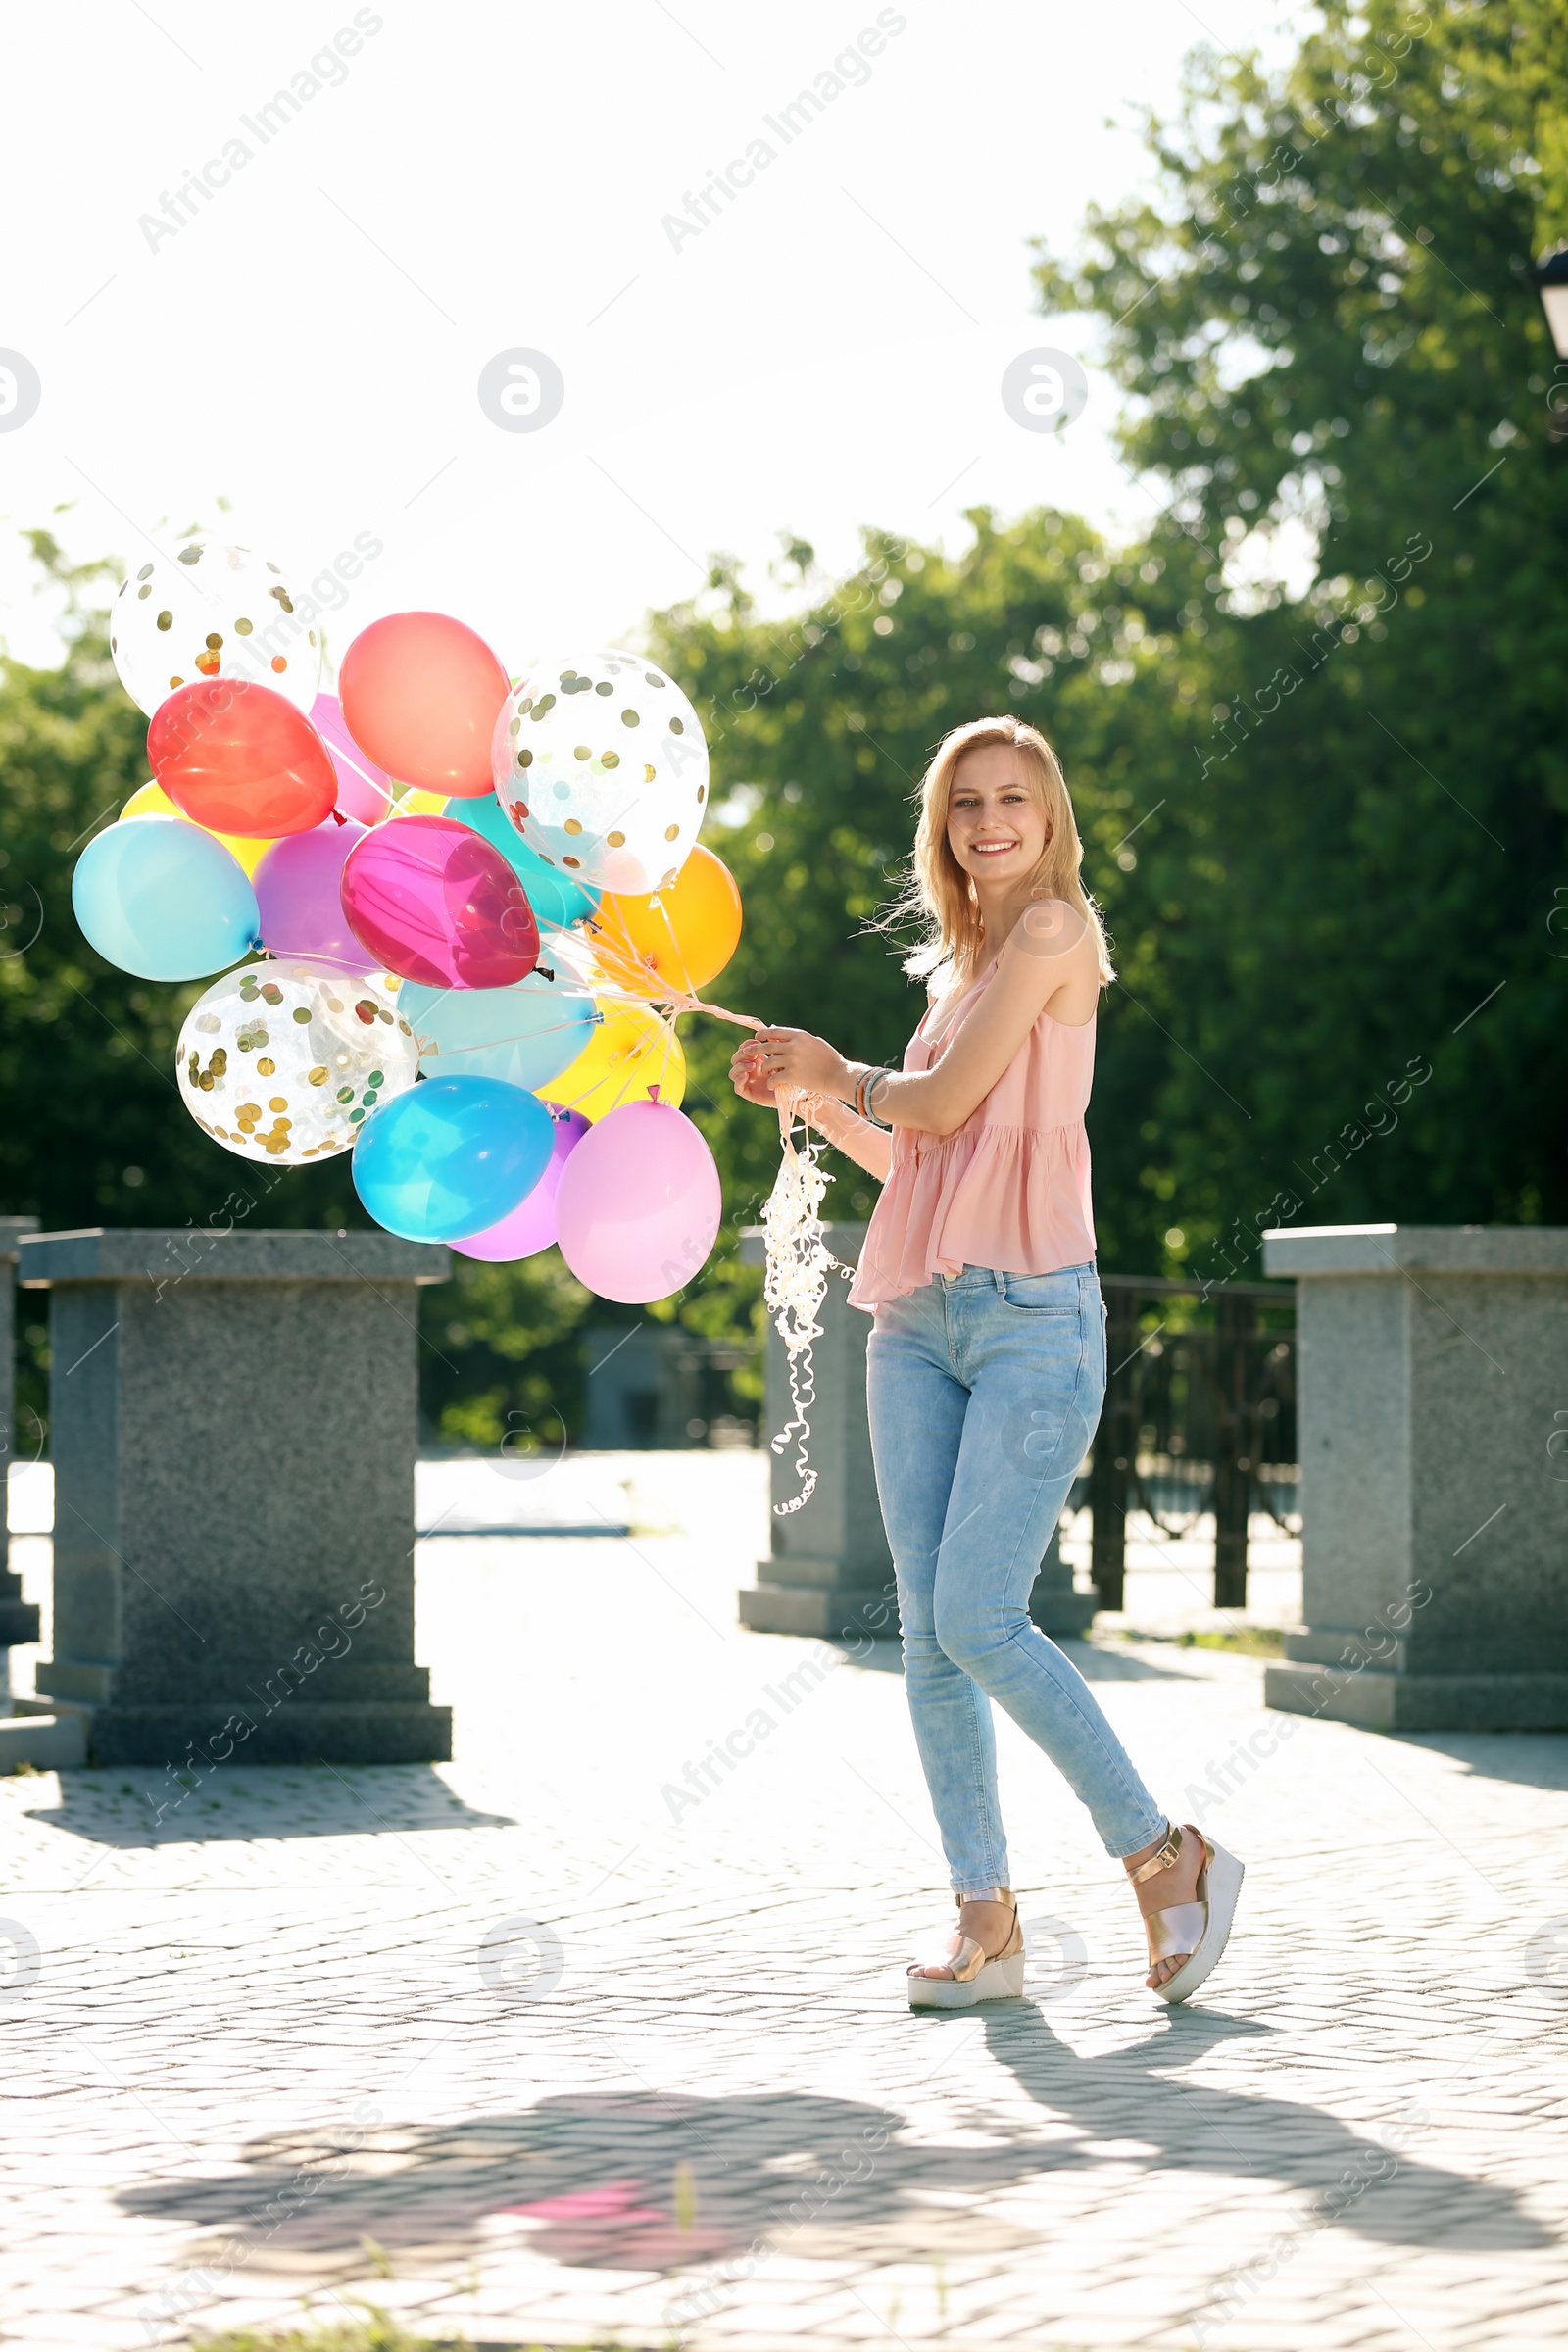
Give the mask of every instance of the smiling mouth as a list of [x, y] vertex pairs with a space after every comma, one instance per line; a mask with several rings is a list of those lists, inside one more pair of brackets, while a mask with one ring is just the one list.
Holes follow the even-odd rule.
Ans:
[[1015, 838], [1004, 841], [975, 841], [970, 844], [971, 853], [982, 856], [1006, 854], [1016, 850], [1022, 845]]

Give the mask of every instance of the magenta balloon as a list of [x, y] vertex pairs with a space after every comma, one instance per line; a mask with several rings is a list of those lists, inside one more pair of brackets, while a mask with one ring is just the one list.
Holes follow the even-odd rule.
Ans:
[[342, 866], [352, 847], [366, 836], [367, 827], [347, 818], [340, 824], [329, 817], [321, 826], [278, 839], [263, 856], [252, 876], [261, 914], [261, 941], [274, 956], [297, 956], [320, 965], [361, 975], [375, 963], [352, 932], [343, 909], [340, 889]]
[[542, 1176], [520, 1204], [506, 1217], [484, 1231], [448, 1245], [460, 1254], [485, 1262], [514, 1262], [542, 1251], [557, 1241], [556, 1201], [562, 1173], [571, 1153], [591, 1125], [580, 1113], [546, 1102], [557, 1129], [552, 1155]]
[[556, 1200], [558, 1239], [567, 1266], [597, 1296], [622, 1302], [646, 1303], [672, 1295], [696, 1275], [712, 1248], [721, 1216], [720, 1181], [711, 1152], [695, 1125], [672, 1105], [638, 1101], [607, 1113], [575, 1147], [562, 1174]]
[[337, 807], [347, 815], [368, 826], [387, 816], [395, 793], [391, 778], [356, 743], [345, 725], [338, 697], [318, 692], [308, 716], [327, 748], [338, 782]]
[[507, 988], [528, 975], [538, 958], [540, 935], [517, 873], [489, 841], [465, 824], [439, 815], [395, 816], [365, 834], [348, 856], [341, 874], [342, 906], [354, 935], [369, 953], [366, 969], [381, 967], [428, 987], [475, 989]]

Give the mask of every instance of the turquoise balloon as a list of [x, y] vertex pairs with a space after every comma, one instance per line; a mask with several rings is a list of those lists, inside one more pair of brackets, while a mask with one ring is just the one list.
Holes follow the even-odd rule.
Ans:
[[551, 1157], [557, 1129], [550, 1113], [533, 1094], [494, 1079], [455, 1077], [426, 1080], [380, 1103], [358, 1131], [352, 1156], [352, 1177], [362, 1202], [379, 1225], [403, 1238], [422, 1242], [456, 1240], [480, 1232], [511, 1213], [533, 1188]]
[[103, 959], [125, 971], [154, 981], [179, 981], [216, 974], [242, 959], [260, 943], [260, 909], [250, 880], [229, 851], [209, 833], [181, 818], [151, 814], [119, 819], [91, 841], [76, 864], [72, 883], [73, 906], [82, 933]]
[[564, 929], [596, 909], [603, 894], [597, 889], [576, 883], [534, 852], [513, 825], [493, 793], [473, 798], [453, 798], [447, 802], [444, 814], [476, 830], [503, 854], [519, 877], [538, 923]]
[[[529, 1091], [544, 1086], [582, 1052], [600, 1015], [591, 995], [561, 974], [552, 981], [537, 971], [512, 987], [492, 989], [442, 989], [405, 982], [398, 1004], [419, 1041], [426, 1074], [494, 1078]], [[543, 951], [545, 963], [550, 964], [548, 943]]]

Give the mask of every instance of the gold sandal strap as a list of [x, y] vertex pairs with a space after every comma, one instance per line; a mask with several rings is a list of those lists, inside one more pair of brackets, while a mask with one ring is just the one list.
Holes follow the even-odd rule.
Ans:
[[1174, 1864], [1180, 1853], [1183, 1842], [1183, 1832], [1179, 1826], [1169, 1825], [1164, 1842], [1156, 1853], [1129, 1874], [1132, 1884], [1139, 1885]]
[[1197, 1950], [1207, 1923], [1207, 1903], [1195, 1902], [1173, 1906], [1147, 1915], [1145, 1920], [1152, 1960], [1158, 1961], [1179, 1955], [1190, 1955]]
[[988, 1954], [981, 1943], [966, 1935], [961, 1935], [956, 1954], [934, 1955], [928, 1960], [913, 1964], [910, 1970], [938, 1967], [949, 1973], [955, 1982], [969, 1983], [989, 1961], [1009, 1957], [1022, 1943], [1017, 1901], [1010, 1889], [1002, 1888], [997, 1899], [1010, 1903], [1012, 1918], [1007, 1937], [1000, 1953]]

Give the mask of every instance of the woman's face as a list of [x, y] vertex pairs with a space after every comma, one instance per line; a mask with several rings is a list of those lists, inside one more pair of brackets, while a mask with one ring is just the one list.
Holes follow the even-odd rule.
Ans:
[[984, 744], [965, 753], [958, 763], [950, 789], [947, 827], [949, 845], [959, 866], [981, 885], [1024, 881], [1033, 871], [1048, 845], [1049, 835], [1046, 816], [1029, 779], [1023, 754], [1010, 744]]

